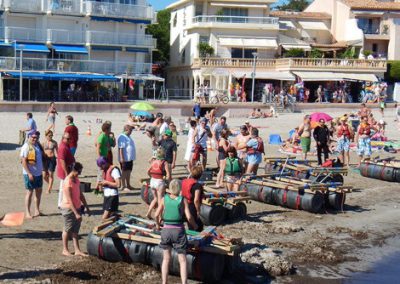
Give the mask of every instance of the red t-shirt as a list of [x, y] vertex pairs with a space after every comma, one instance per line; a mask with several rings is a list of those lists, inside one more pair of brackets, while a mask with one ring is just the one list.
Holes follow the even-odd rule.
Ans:
[[62, 169], [60, 160], [64, 160], [67, 168], [71, 168], [73, 164], [75, 161], [75, 159], [70, 150], [70, 148], [68, 144], [62, 141], [59, 145], [57, 155], [57, 175], [60, 179], [64, 180], [66, 176], [64, 170]]
[[78, 136], [79, 136], [78, 129], [75, 125], [71, 124], [67, 126], [64, 131], [65, 133], [69, 133], [70, 135], [70, 139], [69, 144], [70, 148], [77, 148]]

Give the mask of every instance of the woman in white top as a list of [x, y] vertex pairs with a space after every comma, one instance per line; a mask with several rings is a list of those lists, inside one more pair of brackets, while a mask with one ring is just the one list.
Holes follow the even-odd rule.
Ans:
[[191, 157], [193, 146], [193, 138], [192, 140], [193, 133], [197, 125], [196, 121], [195, 120], [191, 120], [190, 123], [190, 128], [188, 132], [188, 137], [186, 149], [185, 153], [184, 160], [187, 161], [187, 169], [190, 173], [193, 166], [191, 162]]

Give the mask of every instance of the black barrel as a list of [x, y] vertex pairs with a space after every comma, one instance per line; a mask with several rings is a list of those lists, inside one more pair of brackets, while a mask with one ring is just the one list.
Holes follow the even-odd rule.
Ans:
[[87, 240], [87, 250], [89, 255], [93, 255], [101, 258], [111, 262], [116, 262], [123, 261], [130, 262], [129, 253], [129, 247], [130, 241], [123, 240], [121, 239], [108, 237], [104, 238], [100, 238], [94, 234], [90, 233]]
[[100, 253], [102, 252], [102, 248], [100, 247], [99, 246], [100, 241], [100, 237], [99, 237], [91, 232], [88, 234], [87, 241], [87, 251], [89, 255], [95, 256], [99, 257], [99, 250], [100, 248]]
[[395, 168], [394, 173], [394, 180], [395, 182], [399, 182], [400, 184], [400, 168]]
[[144, 202], [148, 205], [149, 205], [154, 198], [153, 193], [153, 192], [150, 187], [148, 183], [144, 184], [143, 184], [141, 188], [141, 197]]
[[212, 225], [216, 226], [220, 225], [224, 222], [226, 218], [227, 210], [221, 203], [215, 203], [211, 206], [207, 206], [209, 205], [202, 204], [200, 210], [200, 218], [204, 225]]
[[324, 196], [321, 192], [317, 192], [314, 194], [305, 193], [302, 197], [301, 200], [301, 209], [309, 212], [316, 213], [321, 212], [324, 206]]
[[383, 166], [382, 166], [381, 170], [380, 179], [391, 182], [395, 181], [395, 169], [393, 167]]
[[143, 243], [132, 241], [131, 240], [128, 247], [129, 261], [135, 263], [140, 263], [145, 264], [149, 263], [148, 260], [148, 253], [150, 245]]
[[245, 217], [247, 213], [247, 208], [246, 204], [242, 202], [239, 202], [234, 205], [230, 204], [225, 204], [224, 206], [227, 210], [227, 219], [230, 220], [235, 220], [240, 219]]
[[367, 177], [368, 177], [368, 168], [369, 164], [365, 163], [361, 163], [360, 168], [359, 166], [360, 173], [362, 176]]
[[342, 210], [345, 202], [346, 196], [346, 194], [345, 193], [335, 192], [330, 192], [326, 194], [325, 204], [330, 205], [328, 206], [336, 210]]
[[246, 191], [252, 200], [258, 201], [270, 204], [273, 204], [272, 201], [273, 200], [272, 195], [272, 189], [264, 186], [254, 184], [246, 183], [247, 184], [242, 184], [240, 187], [240, 191]]

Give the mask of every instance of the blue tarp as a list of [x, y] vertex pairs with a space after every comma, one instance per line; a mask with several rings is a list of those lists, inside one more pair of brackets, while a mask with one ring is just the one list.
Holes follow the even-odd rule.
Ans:
[[[40, 80], [66, 81], [119, 81], [119, 79], [111, 75], [95, 74], [68, 73], [53, 73], [31, 72], [23, 72], [23, 79]], [[7, 72], [3, 74], [6, 78], [8, 76], [12, 78], [20, 78], [20, 72]]]
[[78, 46], [64, 45], [60, 45], [54, 44], [52, 45], [55, 51], [60, 53], [64, 53], [83, 54], [88, 54], [88, 53], [87, 49], [83, 46], [82, 45]]

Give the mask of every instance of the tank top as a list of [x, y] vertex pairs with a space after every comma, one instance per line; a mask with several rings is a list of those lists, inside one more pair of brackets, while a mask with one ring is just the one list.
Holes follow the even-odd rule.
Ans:
[[53, 150], [55, 149], [55, 145], [54, 141], [45, 141], [44, 146], [44, 150]]
[[171, 198], [169, 194], [166, 194], [164, 198], [164, 211], [163, 216], [164, 224], [171, 225], [179, 225], [183, 223], [183, 205], [182, 207], [183, 197], [179, 196], [174, 199]]

